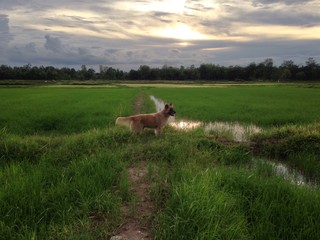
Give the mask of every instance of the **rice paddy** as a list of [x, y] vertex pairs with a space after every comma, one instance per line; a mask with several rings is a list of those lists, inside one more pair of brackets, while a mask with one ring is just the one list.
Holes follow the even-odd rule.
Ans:
[[[48, 87], [0, 88], [0, 239], [109, 239], [113, 236], [120, 235], [121, 226], [132, 216], [140, 216], [137, 222], [148, 230], [145, 239], [318, 239], [320, 235], [320, 193], [318, 185], [320, 177], [320, 143], [319, 112], [320, 89], [290, 85], [248, 85], [198, 88], [191, 85], [187, 88], [178, 88], [143, 86], [132, 87], [117, 86], [109, 88]], [[154, 112], [156, 109], [149, 95], [173, 103], [177, 113], [175, 122], [171, 122], [160, 136], [155, 137], [152, 131], [146, 130], [142, 135], [135, 135], [125, 128], [114, 126], [116, 116], [126, 116], [137, 112], [137, 99], [144, 101], [139, 104], [139, 112]], [[149, 198], [155, 208], [151, 215], [136, 214], [144, 207], [142, 196], [137, 193], [136, 184], [132, 183], [129, 169], [145, 164], [143, 183]], [[276, 169], [281, 165], [294, 172], [296, 181]], [[186, 131], [187, 123], [196, 124]], [[269, 159], [278, 164], [271, 165]]]

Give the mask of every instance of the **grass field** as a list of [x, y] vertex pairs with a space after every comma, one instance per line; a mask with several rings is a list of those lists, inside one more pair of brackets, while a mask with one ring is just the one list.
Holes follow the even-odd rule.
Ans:
[[7, 132], [18, 134], [60, 134], [80, 132], [95, 128], [103, 128], [113, 124], [117, 115], [127, 115], [132, 113], [132, 106], [134, 98], [139, 94], [139, 90], [135, 89], [111, 89], [64, 88], [0, 88], [0, 94], [1, 98], [0, 107], [1, 111], [0, 122], [0, 128], [6, 127]]
[[308, 88], [281, 86], [272, 86], [233, 86], [221, 88], [185, 89], [175, 90], [177, 89], [165, 89], [161, 88], [153, 89], [150, 92], [156, 96], [167, 101], [173, 102], [175, 106], [178, 110], [179, 116], [194, 120], [211, 121], [237, 121], [247, 123], [253, 123], [262, 126], [267, 126], [289, 124], [311, 123], [320, 119], [319, 102], [320, 104], [320, 93], [319, 88]]
[[[306, 176], [316, 182], [320, 180], [320, 141], [319, 112], [320, 88], [281, 86], [232, 86], [220, 88], [152, 88], [148, 87], [78, 88], [0, 88], [0, 239], [109, 239], [123, 222], [122, 205], [129, 205], [134, 212], [136, 198], [131, 191], [126, 168], [138, 162], [146, 162], [149, 189], [157, 210], [152, 222], [153, 239], [318, 239], [320, 235], [320, 192], [318, 186], [299, 186], [277, 175], [269, 165], [253, 163], [253, 158], [274, 158], [302, 171]], [[174, 103], [178, 119], [192, 119], [202, 121], [236, 121], [256, 124], [266, 130], [253, 136], [250, 143], [240, 143], [217, 136], [215, 132], [204, 132], [201, 128], [188, 132], [175, 130], [169, 127], [157, 138], [150, 130], [141, 135], [132, 135], [127, 129], [113, 126], [116, 116], [135, 113], [135, 99], [143, 96], [145, 102], [140, 110], [146, 112], [154, 111], [148, 94]]]

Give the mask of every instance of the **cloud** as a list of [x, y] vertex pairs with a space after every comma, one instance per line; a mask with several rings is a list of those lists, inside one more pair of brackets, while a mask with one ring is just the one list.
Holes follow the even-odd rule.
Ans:
[[46, 42], [44, 45], [45, 48], [54, 52], [57, 53], [61, 52], [63, 49], [63, 47], [61, 41], [58, 37], [52, 37], [49, 35], [47, 35], [45, 36]]
[[31, 43], [26, 44], [24, 48], [24, 52], [30, 53], [34, 54], [37, 53], [36, 46], [37, 45], [33, 42], [29, 42]]
[[0, 14], [0, 48], [3, 47], [5, 47], [13, 38], [12, 34], [10, 32], [9, 23], [9, 19], [7, 15]]
[[151, 0], [125, 1], [98, 0], [93, 2], [88, 0], [76, 1], [57, 0], [53, 1], [27, 0], [0, 0], [0, 38], [1, 62], [8, 64], [25, 64], [82, 66], [82, 64], [91, 65], [107, 65], [126, 69], [146, 64], [151, 66], [174, 65], [186, 65], [206, 63], [229, 64], [244, 64], [269, 57], [275, 58], [275, 62], [279, 62], [290, 57], [299, 62], [305, 61], [307, 55], [320, 59], [319, 47], [320, 31], [319, 1], [276, 0], [253, 0], [249, 1], [227, 0], [218, 0], [214, 1], [204, 0], [167, 0], [159, 1]]
[[182, 52], [178, 49], [170, 49], [169, 51], [176, 54], [180, 54]]
[[277, 1], [279, 0], [254, 0], [253, 3], [254, 4], [256, 5], [257, 4], [269, 5], [272, 4], [277, 4], [294, 5], [300, 5], [308, 3], [306, 2], [311, 2], [314, 0], [303, 0], [305, 1], [297, 0], [283, 0]]

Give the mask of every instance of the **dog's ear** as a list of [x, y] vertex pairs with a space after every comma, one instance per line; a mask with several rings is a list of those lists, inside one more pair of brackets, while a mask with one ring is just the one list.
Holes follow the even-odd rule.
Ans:
[[168, 104], [170, 105], [168, 106], [173, 107], [173, 104], [171, 103]]
[[165, 104], [165, 109], [168, 109], [170, 107], [169, 104]]

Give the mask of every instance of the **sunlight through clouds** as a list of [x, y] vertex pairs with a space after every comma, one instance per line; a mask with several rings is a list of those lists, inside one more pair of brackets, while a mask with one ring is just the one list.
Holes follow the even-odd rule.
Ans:
[[[45, 47], [46, 36], [59, 39], [64, 49], [69, 50], [60, 53], [59, 59], [74, 57], [67, 62], [75, 66], [84, 64], [83, 59], [87, 58], [89, 63], [109, 64], [115, 67], [122, 67], [126, 69], [144, 64], [155, 66], [162, 66], [167, 63], [176, 66], [206, 63], [214, 63], [226, 65], [241, 65], [268, 58], [273, 58], [276, 65], [289, 58], [301, 65], [309, 56], [320, 61], [320, 16], [318, 12], [320, 1], [313, 1], [283, 0], [279, 1], [255, 0], [250, 1], [238, 0], [145, 0], [133, 1], [125, 0], [119, 1], [103, 0], [91, 1], [87, 0], [77, 1], [56, 0], [51, 2], [38, 0], [26, 1], [0, 0], [0, 39], [3, 43], [0, 47], [1, 54], [0, 58], [4, 64], [24, 64], [28, 62], [32, 64], [43, 64], [43, 58], [48, 63], [53, 65], [57, 63]], [[78, 59], [79, 49], [85, 49], [85, 53]], [[26, 52], [30, 45], [33, 51]]]
[[203, 40], [210, 39], [210, 37], [193, 30], [186, 24], [182, 23], [178, 23], [164, 28], [162, 29], [156, 30], [155, 29], [154, 34], [161, 37], [178, 39], [183, 40]]

